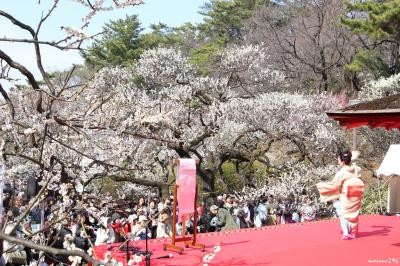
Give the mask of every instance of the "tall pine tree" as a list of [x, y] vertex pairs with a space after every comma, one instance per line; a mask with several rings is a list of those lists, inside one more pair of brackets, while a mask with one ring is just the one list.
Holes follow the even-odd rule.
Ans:
[[[359, 51], [358, 56], [350, 67], [357, 70], [364, 68], [370, 68], [371, 63], [370, 60], [364, 60], [368, 64], [363, 64], [363, 60], [358, 60], [366, 55], [369, 59], [373, 59], [375, 57], [377, 61], [371, 65], [376, 66], [381, 65], [380, 71], [382, 75], [388, 75], [398, 73], [400, 72], [400, 0], [374, 1], [367, 1], [347, 2], [347, 14], [343, 19], [343, 23], [356, 33], [361, 34], [366, 34], [375, 41], [368, 51]], [[388, 59], [383, 58], [383, 54], [377, 57], [377, 47], [381, 47], [381, 50], [390, 49], [388, 51], [390, 55]]]

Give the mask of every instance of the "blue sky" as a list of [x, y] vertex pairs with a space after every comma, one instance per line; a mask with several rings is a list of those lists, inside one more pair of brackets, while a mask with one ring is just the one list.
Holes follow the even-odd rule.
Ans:
[[[88, 33], [92, 34], [100, 31], [104, 23], [114, 19], [123, 18], [127, 15], [138, 14], [140, 21], [145, 28], [154, 23], [162, 22], [172, 26], [177, 26], [187, 22], [197, 23], [202, 21], [202, 17], [198, 13], [199, 9], [207, 0], [146, 0], [143, 5], [101, 13], [95, 16], [87, 31]], [[56, 40], [63, 36], [63, 32], [60, 29], [61, 26], [78, 26], [81, 22], [80, 18], [84, 16], [87, 12], [78, 4], [71, 0], [61, 0], [58, 7], [55, 12], [43, 26], [39, 36], [41, 40], [45, 40], [49, 41]], [[53, 1], [49, 0], [41, 0], [38, 6], [38, 0], [0, 0], [0, 9], [5, 11], [21, 21], [35, 28], [41, 16], [42, 12], [46, 13]], [[63, 52], [56, 49], [43, 46], [42, 56], [46, 71], [62, 70], [67, 69], [74, 63], [82, 63], [83, 61], [79, 54], [75, 51]], [[38, 77], [38, 71], [35, 64], [34, 51], [33, 46], [28, 44], [0, 42], [0, 49], [4, 51], [11, 56], [14, 60], [23, 64]], [[30, 36], [4, 18], [0, 16], [0, 37], [17, 38], [29, 38]]]

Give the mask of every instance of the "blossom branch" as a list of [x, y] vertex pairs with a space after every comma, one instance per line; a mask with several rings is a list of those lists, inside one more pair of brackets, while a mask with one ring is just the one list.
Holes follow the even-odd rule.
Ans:
[[33, 242], [26, 240], [10, 236], [11, 235], [0, 232], [0, 239], [2, 239], [8, 241], [12, 243], [19, 244], [29, 248], [48, 253], [56, 255], [77, 256], [82, 258], [93, 265], [94, 266], [103, 265], [105, 264], [95, 260], [90, 256], [86, 253], [80, 250], [70, 250], [53, 248], [48, 246], [37, 244]]

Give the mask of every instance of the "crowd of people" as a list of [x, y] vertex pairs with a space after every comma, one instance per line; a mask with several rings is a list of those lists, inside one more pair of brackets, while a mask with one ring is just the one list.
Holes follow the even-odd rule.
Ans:
[[[86, 251], [95, 246], [121, 242], [128, 239], [137, 240], [172, 237], [172, 227], [175, 226], [177, 236], [182, 234], [182, 223], [172, 224], [173, 204], [172, 196], [164, 199], [156, 198], [146, 198], [142, 197], [135, 201], [124, 200], [95, 202], [95, 200], [87, 200], [83, 208], [74, 210], [68, 219], [63, 219], [55, 226], [43, 231], [47, 244], [51, 244], [55, 248], [63, 248], [72, 243], [77, 247]], [[298, 222], [311, 221], [316, 218], [316, 209], [311, 198], [305, 195], [300, 200], [296, 201], [291, 197], [284, 198], [265, 195], [257, 199], [239, 199], [234, 196], [225, 194], [214, 198], [214, 204], [208, 206], [201, 204], [198, 209], [198, 226], [194, 228], [193, 217], [186, 222], [186, 232], [191, 234], [195, 230], [199, 232], [211, 232]], [[46, 228], [50, 220], [54, 221], [53, 217], [58, 205], [57, 198], [49, 197], [44, 205], [38, 205], [33, 208], [18, 227], [15, 233], [16, 237], [28, 238], [33, 235], [42, 227]], [[6, 232], [12, 228], [12, 220], [23, 213], [27, 203], [23, 193], [13, 196], [5, 191], [4, 203], [9, 219], [9, 224], [6, 228]], [[26, 256], [26, 261], [36, 261], [39, 255], [26, 247], [9, 244], [3, 248], [10, 254], [19, 251]], [[68, 263], [67, 256], [45, 254], [46, 260]]]

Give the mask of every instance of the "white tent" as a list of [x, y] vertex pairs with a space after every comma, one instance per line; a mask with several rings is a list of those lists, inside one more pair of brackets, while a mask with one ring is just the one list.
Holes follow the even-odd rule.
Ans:
[[395, 144], [397, 145], [391, 145], [382, 163], [377, 171], [377, 175], [383, 175], [387, 176], [396, 175], [400, 175], [400, 144]]
[[400, 213], [400, 144], [395, 145], [391, 145], [382, 163], [377, 171], [378, 177], [382, 175], [389, 177], [388, 184], [388, 213]]

